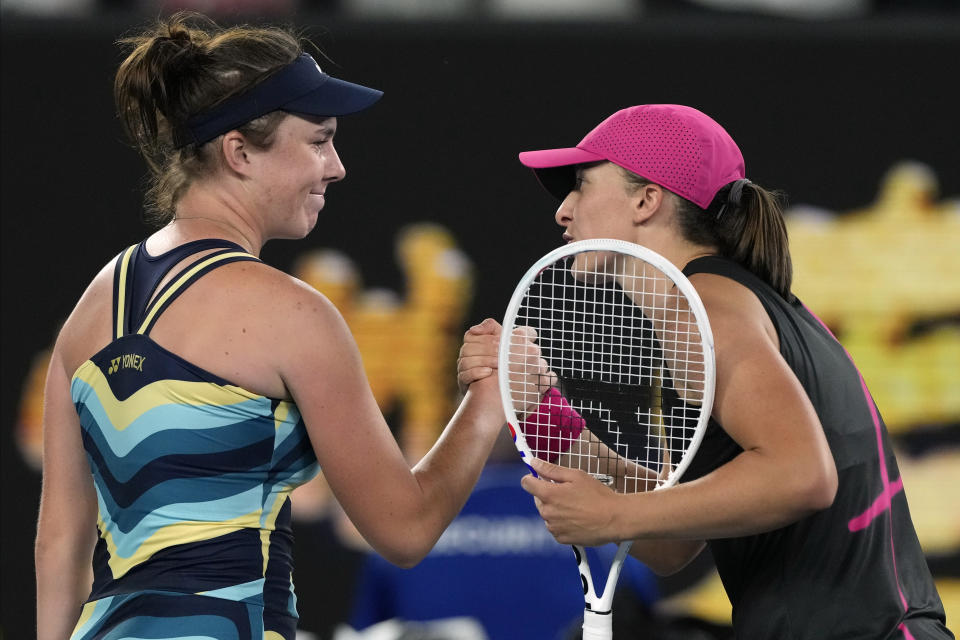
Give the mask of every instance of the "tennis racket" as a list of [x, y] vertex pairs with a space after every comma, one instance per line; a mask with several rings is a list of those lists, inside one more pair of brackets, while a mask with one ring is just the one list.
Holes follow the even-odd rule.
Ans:
[[[524, 461], [534, 457], [588, 473], [620, 494], [662, 489], [675, 484], [684, 473], [702, 439], [712, 409], [715, 373], [712, 332], [702, 303], [688, 279], [664, 257], [641, 246], [619, 240], [597, 239], [570, 243], [545, 255], [528, 270], [515, 290], [505, 314], [498, 358], [500, 392], [511, 434]], [[585, 598], [584, 640], [612, 639], [612, 603], [616, 584], [632, 541], [620, 542], [601, 594], [595, 588], [584, 547], [574, 546]]]

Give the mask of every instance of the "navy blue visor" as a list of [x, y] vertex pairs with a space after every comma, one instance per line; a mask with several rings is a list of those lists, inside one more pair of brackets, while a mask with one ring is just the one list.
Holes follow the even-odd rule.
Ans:
[[176, 133], [174, 143], [177, 148], [192, 144], [203, 144], [254, 119], [277, 110], [320, 117], [336, 117], [362, 111], [376, 102], [383, 95], [381, 91], [334, 78], [322, 72], [313, 58], [308, 54], [302, 54], [294, 61], [259, 83], [242, 93], [231, 97], [210, 109], [188, 119], [185, 126]]

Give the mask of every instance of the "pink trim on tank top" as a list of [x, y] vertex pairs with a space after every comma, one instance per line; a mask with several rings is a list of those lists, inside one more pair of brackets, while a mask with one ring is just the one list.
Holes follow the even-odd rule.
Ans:
[[[902, 478], [898, 478], [892, 484], [889, 480], [889, 475], [883, 450], [882, 430], [878, 413], [863, 377], [847, 350], [841, 345], [858, 374], [865, 400], [869, 409], [874, 426], [877, 442], [880, 472], [883, 488], [881, 493], [863, 513], [851, 519], [848, 523], [848, 529], [851, 533], [862, 530], [868, 526], [884, 512], [891, 510], [893, 497], [903, 490]], [[893, 534], [893, 520], [891, 516], [890, 523], [890, 542], [894, 572], [898, 593], [905, 613], [908, 609], [908, 605], [900, 585], [899, 576], [897, 567]], [[836, 337], [825, 323], [808, 308], [803, 305], [807, 312], [836, 340]], [[904, 623], [900, 623], [897, 628], [904, 633], [905, 640], [915, 640]]]

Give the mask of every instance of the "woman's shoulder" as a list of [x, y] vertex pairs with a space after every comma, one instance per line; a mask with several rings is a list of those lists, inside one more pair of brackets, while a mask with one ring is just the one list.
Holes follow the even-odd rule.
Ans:
[[60, 329], [55, 348], [69, 376], [89, 357], [107, 345], [112, 340], [113, 285], [118, 256], [113, 257], [103, 265], [89, 283]]
[[[242, 370], [225, 377], [242, 382], [249, 376], [255, 381], [246, 383], [246, 387], [273, 397], [292, 397], [298, 381], [308, 380], [314, 382], [346, 365], [351, 359], [343, 354], [355, 351], [350, 331], [339, 311], [321, 292], [300, 280], [273, 267], [261, 263], [239, 262], [228, 265], [222, 275], [232, 279], [214, 287], [223, 302], [222, 308], [215, 301], [203, 300], [201, 304], [210, 311], [207, 325], [202, 331], [210, 332], [209, 339], [202, 341], [208, 345], [212, 343], [225, 347], [222, 352], [230, 351], [230, 357], [219, 358], [219, 352], [204, 357], [210, 360], [209, 370], [225, 370], [237, 357], [243, 360]], [[189, 321], [188, 315], [181, 315], [178, 321], [180, 326]], [[242, 355], [231, 350], [231, 346], [241, 347]]]
[[692, 275], [688, 278], [706, 306], [714, 307], [719, 312], [748, 314], [752, 312], [755, 307], [763, 309], [759, 299], [753, 291], [743, 284], [727, 276], [708, 272], [701, 272]]
[[743, 284], [725, 276], [711, 273], [696, 273], [689, 278], [701, 298], [717, 342], [765, 337], [771, 339], [776, 344], [778, 340], [774, 325], [761, 301], [755, 292]]
[[277, 347], [285, 343], [302, 344], [313, 336], [337, 334], [345, 324], [340, 313], [324, 294], [308, 284], [275, 267], [261, 262], [242, 261], [226, 265], [203, 287], [198, 287], [190, 303], [198, 303], [210, 313], [209, 317], [227, 325], [233, 324], [232, 319], [240, 322], [261, 339]]
[[289, 316], [316, 309], [326, 312], [337, 311], [325, 295], [314, 287], [274, 266], [258, 261], [246, 261], [230, 264], [223, 274], [233, 281], [231, 287], [246, 289], [245, 293], [252, 297], [261, 299], [275, 307], [282, 307]]

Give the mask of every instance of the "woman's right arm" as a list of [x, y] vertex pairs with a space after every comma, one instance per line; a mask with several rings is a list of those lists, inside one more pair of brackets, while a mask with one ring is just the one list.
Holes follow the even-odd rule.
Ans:
[[[327, 299], [305, 287], [292, 291], [283, 308], [293, 310], [286, 318], [278, 352], [280, 376], [303, 416], [314, 449], [332, 491], [350, 519], [371, 546], [390, 561], [401, 566], [412, 566], [426, 555], [466, 501], [482, 469], [504, 420], [495, 375], [470, 384], [464, 400], [434, 446], [412, 469], [388, 427], [370, 389], [356, 345], [342, 317]], [[473, 336], [493, 342], [498, 336], [492, 331]]]
[[69, 637], [79, 617], [82, 604], [89, 594], [92, 580], [92, 554], [96, 539], [97, 500], [88, 462], [84, 453], [79, 420], [70, 395], [69, 379], [59, 342], [52, 356], [46, 380], [43, 427], [43, 481], [35, 553], [37, 588], [37, 608], [38, 640], [62, 640]]

